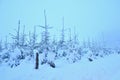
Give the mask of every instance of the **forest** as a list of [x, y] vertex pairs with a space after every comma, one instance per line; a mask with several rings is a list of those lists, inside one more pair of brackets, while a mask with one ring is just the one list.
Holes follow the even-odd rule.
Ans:
[[[52, 67], [55, 67], [55, 65], [54, 61], [59, 59], [64, 58], [67, 62], [72, 63], [76, 63], [74, 62], [80, 61], [83, 56], [87, 56], [86, 57], [90, 62], [100, 57], [102, 58], [107, 55], [114, 54], [120, 54], [120, 50], [119, 48], [115, 49], [107, 47], [106, 47], [104, 42], [98, 42], [94, 40], [91, 40], [89, 39], [82, 42], [81, 43], [78, 39], [78, 35], [80, 34], [76, 34], [75, 28], [74, 30], [74, 34], [72, 37], [71, 33], [71, 29], [68, 29], [69, 33], [68, 38], [69, 36], [68, 40], [65, 40], [65, 35], [66, 30], [64, 24], [64, 17], [62, 21], [63, 23], [63, 27], [62, 25], [60, 35], [60, 40], [56, 40], [56, 37], [53, 37], [53, 39], [51, 39], [50, 32], [49, 30], [53, 28], [53, 27], [48, 26], [47, 21], [46, 11], [44, 9], [44, 14], [45, 22], [44, 26], [39, 25], [35, 25], [32, 32], [25, 33], [26, 28], [24, 27], [26, 26], [21, 26], [21, 22], [19, 19], [16, 31], [16, 34], [14, 34], [10, 33], [9, 35], [12, 39], [12, 41], [10, 43], [7, 38], [7, 36], [5, 41], [1, 41], [3, 40], [1, 38], [0, 45], [0, 65], [4, 64], [10, 66], [11, 68], [16, 67], [20, 65], [22, 61], [26, 60], [31, 61], [35, 61], [36, 58], [36, 65], [42, 65], [47, 63], [48, 64]], [[42, 31], [43, 32], [39, 35], [36, 34], [36, 27], [39, 27]], [[40, 40], [38, 40], [39, 36], [41, 36]], [[23, 27], [23, 30], [21, 30], [21, 27]], [[38, 67], [35, 68], [38, 69]]]

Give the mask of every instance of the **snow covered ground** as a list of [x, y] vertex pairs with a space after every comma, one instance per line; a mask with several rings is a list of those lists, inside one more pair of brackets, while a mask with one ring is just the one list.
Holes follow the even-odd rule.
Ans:
[[48, 65], [49, 64], [41, 65], [40, 65], [38, 70], [35, 70], [34, 67], [34, 62], [23, 61], [21, 65], [17, 67], [13, 68], [9, 68], [9, 67], [5, 65], [1, 65], [0, 68], [0, 80], [120, 80], [120, 62], [119, 64], [120, 59], [120, 55], [118, 54], [113, 54], [106, 56], [102, 58], [97, 59], [91, 62], [87, 60], [88, 59], [84, 57], [83, 56], [81, 60], [75, 63], [71, 63], [71, 64], [67, 62], [63, 59], [59, 59], [55, 61], [56, 67], [57, 68], [53, 68]]

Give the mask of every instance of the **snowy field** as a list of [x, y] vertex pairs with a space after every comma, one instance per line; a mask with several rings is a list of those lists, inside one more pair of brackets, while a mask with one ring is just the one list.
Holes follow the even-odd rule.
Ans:
[[120, 0], [0, 0], [0, 80], [120, 80], [120, 40]]
[[13, 68], [11, 68], [5, 65], [1, 65], [0, 68], [0, 80], [120, 80], [120, 62], [119, 64], [120, 59], [120, 55], [118, 54], [112, 54], [107, 56], [106, 56], [102, 58], [97, 59], [91, 62], [87, 60], [88, 59], [84, 57], [83, 56], [81, 60], [75, 63], [71, 63], [71, 64], [67, 62], [66, 63], [64, 59], [59, 59], [55, 61], [56, 67], [57, 68], [53, 68], [48, 65], [49, 64], [39, 65], [39, 70], [34, 69], [34, 62], [25, 61], [24, 60], [20, 66]]

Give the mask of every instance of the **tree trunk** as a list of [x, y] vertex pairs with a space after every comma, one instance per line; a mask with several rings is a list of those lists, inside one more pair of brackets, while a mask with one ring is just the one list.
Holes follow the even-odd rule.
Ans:
[[39, 55], [40, 54], [36, 53], [36, 58], [35, 69], [38, 69], [39, 67]]

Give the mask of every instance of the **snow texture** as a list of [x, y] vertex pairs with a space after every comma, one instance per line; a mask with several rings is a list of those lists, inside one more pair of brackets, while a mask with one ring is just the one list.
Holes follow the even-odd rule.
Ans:
[[88, 60], [85, 56], [81, 58], [81, 60], [75, 63], [69, 63], [63, 58], [56, 60], [55, 59], [56, 68], [53, 68], [48, 65], [49, 64], [41, 65], [40, 66], [38, 70], [34, 69], [34, 63], [36, 62], [32, 61], [24, 60], [19, 67], [11, 68], [5, 65], [1, 65], [0, 68], [0, 79], [3, 80], [120, 80], [120, 63], [117, 61], [120, 61], [120, 55], [118, 54], [112, 54], [108, 56], [106, 56], [102, 58], [97, 59], [91, 62], [89, 61]]

